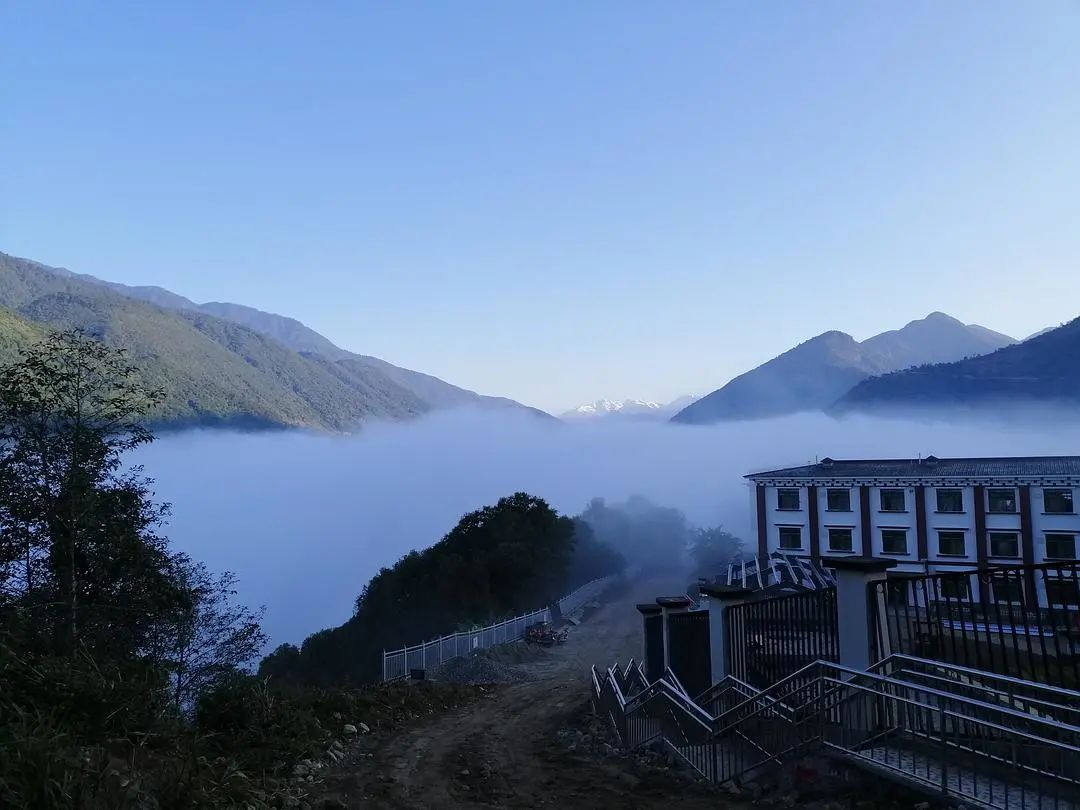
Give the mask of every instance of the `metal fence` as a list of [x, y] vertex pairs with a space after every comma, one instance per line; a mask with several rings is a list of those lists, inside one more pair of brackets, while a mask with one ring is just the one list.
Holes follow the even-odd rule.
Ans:
[[[452, 659], [465, 656], [477, 651], [522, 638], [527, 627], [535, 623], [552, 620], [552, 607], [545, 607], [532, 612], [483, 627], [455, 633], [415, 645], [383, 652], [382, 677], [383, 682], [407, 678], [412, 670], [430, 670]], [[620, 575], [611, 575], [587, 583], [554, 603], [561, 615], [573, 612], [598, 595]]]
[[732, 675], [759, 688], [767, 687], [817, 660], [837, 661], [839, 656], [836, 590], [834, 586], [783, 597], [764, 599], [730, 607], [726, 612], [726, 629], [730, 671]]
[[1019, 703], [1013, 681], [971, 671], [962, 678], [937, 662], [895, 656], [864, 672], [819, 660], [761, 691], [729, 675], [697, 700], [691, 701], [667, 671], [663, 678], [641, 687], [632, 666], [592, 672], [593, 706], [609, 722], [624, 747], [632, 748], [659, 742], [710, 781], [720, 783], [760, 777], [764, 769], [790, 764], [819, 751], [877, 774], [885, 775], [925, 793], [983, 808], [1077, 808], [1080, 795], [1080, 727], [1069, 721], [1080, 702], [1080, 693], [1026, 683]]
[[875, 644], [879, 659], [897, 653], [933, 659], [1028, 680], [1076, 689], [1080, 681], [1080, 562], [992, 568], [890, 579], [872, 584], [870, 596], [875, 618]]

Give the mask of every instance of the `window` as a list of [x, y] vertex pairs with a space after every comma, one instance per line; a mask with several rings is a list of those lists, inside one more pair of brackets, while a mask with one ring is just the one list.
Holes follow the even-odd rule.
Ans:
[[851, 552], [853, 548], [852, 529], [848, 528], [830, 528], [828, 531], [828, 545], [829, 551], [840, 552]]
[[881, 534], [882, 542], [882, 552], [886, 554], [906, 554], [908, 550], [907, 541], [907, 530], [882, 530]]
[[1075, 536], [1071, 534], [1054, 534], [1048, 533], [1045, 537], [1045, 555], [1047, 559], [1067, 559], [1071, 560], [1076, 558]]
[[946, 556], [964, 556], [966, 553], [966, 546], [965, 533], [961, 531], [942, 531], [938, 533], [939, 554]]
[[941, 598], [954, 599], [967, 599], [969, 594], [969, 584], [967, 575], [945, 575], [939, 581], [938, 589]]
[[779, 530], [779, 549], [796, 550], [802, 548], [801, 533], [801, 529], [797, 527], [781, 527]]
[[777, 489], [777, 506], [778, 510], [787, 511], [798, 511], [800, 508], [800, 491], [797, 489]]
[[940, 513], [960, 513], [964, 512], [963, 498], [963, 492], [959, 489], [936, 489], [937, 504], [936, 511]]
[[1046, 579], [1046, 593], [1048, 604], [1052, 606], [1074, 606], [1080, 604], [1080, 590], [1075, 579]]
[[1017, 503], [1014, 489], [990, 489], [988, 492], [988, 511], [991, 513], [1017, 513]]
[[1044, 491], [1044, 512], [1051, 514], [1070, 514], [1074, 513], [1073, 499], [1073, 493], [1071, 489], [1048, 489]]
[[1018, 535], [1014, 532], [990, 532], [989, 537], [989, 554], [993, 557], [1019, 557], [1020, 555]]
[[847, 512], [851, 511], [851, 494], [849, 489], [827, 489], [827, 510], [835, 512]]
[[880, 492], [880, 511], [885, 512], [902, 512], [906, 511], [905, 492], [901, 489], [882, 489]]
[[992, 591], [993, 599], [997, 602], [1023, 603], [1024, 599], [1024, 593], [1022, 580], [1018, 577], [995, 577], [992, 581]]

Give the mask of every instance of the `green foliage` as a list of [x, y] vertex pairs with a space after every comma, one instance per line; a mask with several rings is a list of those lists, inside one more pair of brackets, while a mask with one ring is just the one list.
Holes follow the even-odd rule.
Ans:
[[658, 506], [641, 496], [633, 496], [622, 504], [609, 505], [601, 498], [593, 499], [579, 518], [593, 529], [597, 540], [620, 552], [626, 559], [651, 570], [662, 571], [681, 570], [690, 534], [690, 528], [684, 515], [678, 509]]
[[566, 590], [571, 590], [591, 581], [622, 570], [626, 567], [626, 560], [623, 554], [607, 543], [600, 541], [590, 525], [581, 516], [574, 518], [574, 533], [575, 541], [570, 573], [566, 585]]
[[524, 613], [544, 605], [586, 581], [620, 570], [625, 565], [621, 555], [598, 541], [587, 525], [558, 514], [544, 500], [520, 492], [466, 515], [442, 540], [426, 550], [409, 552], [391, 568], [381, 570], [358, 596], [354, 616], [342, 626], [312, 634], [299, 650], [289, 645], [282, 645], [262, 662], [259, 673], [283, 679], [316, 684], [358, 683], [377, 679], [380, 650], [409, 643]]
[[[234, 577], [214, 576], [184, 555], [173, 553], [157, 531], [167, 510], [154, 502], [139, 468], [124, 468], [124, 454], [152, 439], [144, 418], [162, 396], [145, 386], [126, 354], [76, 332], [56, 333], [25, 350], [22, 359], [0, 371], [0, 684], [0, 739], [6, 754], [0, 758], [0, 805], [15, 807], [98, 807], [139, 806], [143, 783], [133, 777], [111, 778], [120, 771], [109, 763], [119, 757], [133, 773], [136, 755], [153, 738], [170, 750], [147, 774], [160, 781], [179, 762], [196, 756], [192, 741], [200, 739], [187, 711], [202, 694], [219, 687], [259, 651], [265, 641], [254, 613], [234, 603]], [[193, 796], [191, 807], [217, 802], [205, 785], [233, 785], [232, 773], [185, 789], [171, 782], [169, 796]], [[186, 780], [201, 769], [177, 768]]]
[[724, 530], [720, 527], [705, 529], [697, 529], [692, 534], [690, 549], [690, 554], [694, 575], [710, 580], [729, 564], [733, 559], [741, 555], [743, 548], [743, 541], [738, 537]]

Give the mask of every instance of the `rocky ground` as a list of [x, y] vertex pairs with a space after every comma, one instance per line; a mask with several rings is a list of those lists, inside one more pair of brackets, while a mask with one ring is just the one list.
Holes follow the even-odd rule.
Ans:
[[[864, 785], [841, 784], [806, 770], [796, 773], [795, 780], [732, 793], [704, 783], [657, 751], [625, 752], [615, 747], [605, 725], [588, 710], [588, 674], [590, 665], [626, 661], [640, 650], [640, 619], [632, 605], [673, 589], [670, 584], [649, 583], [604, 604], [580, 626], [572, 628], [567, 644], [544, 650], [517, 645], [454, 664], [439, 674], [457, 682], [417, 684], [412, 688], [428, 690], [431, 704], [437, 706], [440, 690], [454, 690], [446, 708], [391, 731], [366, 733], [357, 724], [334, 755], [308, 782], [305, 797], [295, 806], [314, 808], [560, 808], [671, 808], [806, 807], [818, 809], [913, 807], [920, 799]], [[485, 680], [498, 681], [486, 686], [474, 685]]]

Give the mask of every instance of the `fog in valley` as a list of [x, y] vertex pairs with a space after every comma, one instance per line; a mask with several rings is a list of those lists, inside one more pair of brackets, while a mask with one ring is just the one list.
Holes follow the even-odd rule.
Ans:
[[964, 425], [808, 415], [704, 427], [637, 422], [566, 424], [510, 413], [453, 412], [413, 422], [370, 426], [354, 437], [334, 437], [293, 432], [247, 434], [211, 431], [165, 435], [137, 456], [155, 482], [157, 497], [174, 505], [167, 533], [174, 545], [218, 570], [234, 570], [240, 577], [241, 597], [250, 604], [267, 606], [265, 626], [273, 642], [299, 642], [314, 630], [342, 623], [351, 614], [354, 599], [373, 574], [411, 549], [424, 548], [439, 540], [463, 514], [519, 490], [543, 497], [564, 514], [578, 514], [594, 496], [617, 501], [639, 493], [660, 505], [677, 507], [694, 526], [722, 526], [747, 538], [750, 500], [743, 474], [756, 470], [813, 462], [817, 456], [841, 458], [1077, 453], [1080, 446], [1080, 424], [1062, 429], [1057, 419], [1017, 420], [1011, 425]]

